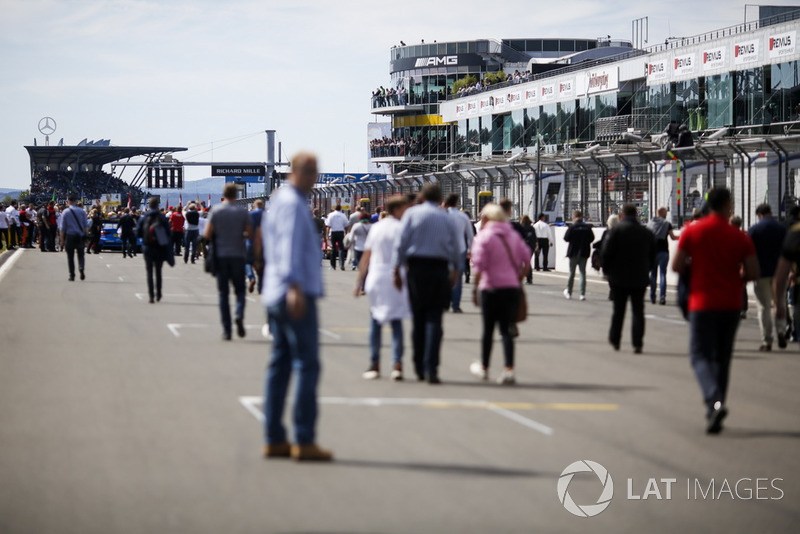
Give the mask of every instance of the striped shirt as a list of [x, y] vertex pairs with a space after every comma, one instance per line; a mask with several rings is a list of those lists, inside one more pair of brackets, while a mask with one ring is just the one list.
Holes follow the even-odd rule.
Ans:
[[451, 270], [456, 270], [460, 262], [460, 252], [459, 241], [464, 239], [463, 235], [459, 237], [453, 218], [443, 209], [433, 202], [427, 202], [410, 208], [403, 214], [401, 221], [401, 227], [395, 242], [392, 264], [396, 266], [404, 266], [410, 257], [433, 259], [439, 259], [447, 261]]

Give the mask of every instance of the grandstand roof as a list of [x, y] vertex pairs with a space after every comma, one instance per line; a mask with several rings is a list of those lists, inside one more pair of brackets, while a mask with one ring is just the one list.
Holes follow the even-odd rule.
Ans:
[[102, 165], [137, 156], [156, 154], [166, 154], [187, 150], [187, 148], [175, 147], [139, 147], [117, 146], [24, 146], [29, 154], [32, 167], [42, 165], [51, 166], [57, 168], [62, 165]]

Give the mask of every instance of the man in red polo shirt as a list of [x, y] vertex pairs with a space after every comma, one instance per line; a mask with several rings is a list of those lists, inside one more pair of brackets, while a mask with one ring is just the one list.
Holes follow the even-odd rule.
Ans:
[[707, 407], [707, 433], [716, 434], [722, 430], [722, 420], [728, 415], [725, 403], [735, 337], [740, 317], [742, 285], [759, 277], [759, 268], [754, 246], [750, 238], [729, 223], [732, 205], [730, 191], [721, 187], [709, 191], [707, 198], [710, 214], [682, 231], [677, 252], [672, 265], [673, 270], [681, 274], [687, 271], [690, 262], [689, 302], [690, 342], [690, 359]]
[[172, 212], [169, 218], [172, 236], [174, 251], [175, 256], [181, 256], [181, 247], [184, 237], [184, 230], [185, 218], [181, 211], [181, 207], [180, 205], [176, 208], [171, 208]]

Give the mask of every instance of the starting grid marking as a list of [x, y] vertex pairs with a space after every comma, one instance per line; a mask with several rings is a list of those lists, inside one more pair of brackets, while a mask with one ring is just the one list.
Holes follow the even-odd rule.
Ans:
[[[408, 398], [387, 398], [365, 397], [358, 398], [334, 397], [319, 397], [318, 402], [324, 405], [357, 406], [368, 407], [395, 406], [415, 406], [431, 408], [475, 408], [484, 409], [550, 437], [555, 431], [549, 426], [517, 413], [511, 410], [554, 410], [577, 411], [615, 411], [620, 407], [616, 404], [555, 403], [509, 403], [462, 399]], [[239, 401], [244, 408], [260, 422], [264, 423], [264, 415], [262, 410], [263, 398], [255, 396], [240, 396]]]

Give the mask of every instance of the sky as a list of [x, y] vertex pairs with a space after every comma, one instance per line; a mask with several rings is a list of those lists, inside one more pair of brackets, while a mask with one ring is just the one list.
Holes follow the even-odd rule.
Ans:
[[[319, 155], [321, 172], [363, 172], [367, 170], [367, 123], [388, 118], [370, 115], [370, 91], [389, 82], [389, 50], [393, 44], [496, 38], [565, 37], [631, 39], [631, 20], [649, 16], [649, 42], [655, 44], [670, 36], [690, 36], [743, 22], [746, 4], [728, 0], [600, 1], [483, 0], [382, 2], [355, 0], [319, 1], [295, 0], [0, 0], [0, 161], [0, 188], [27, 188], [30, 183], [29, 159], [23, 146], [45, 141], [36, 128], [41, 117], [50, 116], [58, 123], [50, 144], [74, 145], [83, 139], [110, 139], [113, 145], [188, 147], [176, 157], [185, 161], [245, 162], [266, 160], [266, 129], [276, 130], [285, 158], [306, 149]], [[190, 167], [185, 172], [188, 180], [210, 176], [208, 167]], [[754, 8], [747, 8], [748, 20], [757, 17]], [[792, 5], [778, 0], [772, 5]]]

